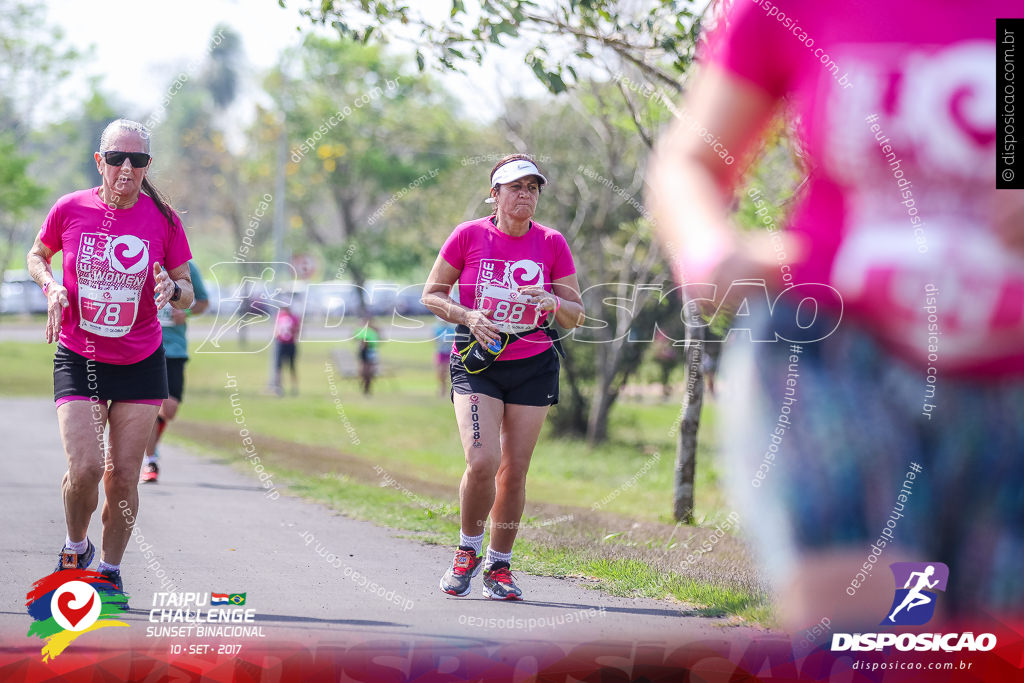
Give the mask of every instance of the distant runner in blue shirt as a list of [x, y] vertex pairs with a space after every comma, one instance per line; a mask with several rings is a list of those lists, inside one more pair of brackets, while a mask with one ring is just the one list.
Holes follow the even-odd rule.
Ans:
[[166, 426], [176, 415], [179, 406], [183, 399], [185, 363], [189, 360], [186, 333], [188, 316], [202, 314], [209, 306], [209, 298], [198, 269], [191, 260], [189, 266], [195, 294], [195, 301], [191, 308], [185, 311], [165, 307], [158, 312], [158, 318], [162, 327], [163, 337], [163, 345], [166, 361], [169, 397], [163, 401], [150, 437], [141, 477], [141, 482], [156, 483], [159, 473], [157, 444]]

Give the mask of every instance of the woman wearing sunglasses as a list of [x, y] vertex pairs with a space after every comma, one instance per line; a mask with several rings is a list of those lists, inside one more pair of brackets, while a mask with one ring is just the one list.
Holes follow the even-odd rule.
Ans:
[[[27, 257], [29, 272], [48, 297], [48, 313], [45, 336], [48, 343], [58, 341], [54, 362], [54, 394], [58, 421], [68, 466], [62, 482], [67, 532], [56, 571], [89, 568], [96, 551], [86, 532], [98, 502], [98, 484], [102, 478], [106, 496], [102, 516], [103, 527], [99, 570], [121, 592], [120, 563], [138, 512], [138, 474], [147, 442], [168, 387], [158, 310], [169, 304], [177, 309], [188, 309], [194, 299], [188, 264], [191, 254], [183, 228], [177, 216], [146, 178], [151, 161], [148, 131], [140, 123], [119, 119], [105, 127], [95, 159], [101, 186], [62, 196], [50, 211]], [[62, 283], [55, 280], [49, 263], [56, 252], [63, 251]], [[104, 443], [104, 431], [109, 425], [108, 450]]]

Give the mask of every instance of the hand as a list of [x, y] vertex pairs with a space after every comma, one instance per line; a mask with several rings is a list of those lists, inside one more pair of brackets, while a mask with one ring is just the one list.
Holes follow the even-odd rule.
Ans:
[[46, 337], [47, 343], [51, 343], [59, 339], [62, 322], [63, 310], [69, 306], [69, 302], [67, 289], [62, 285], [54, 281], [47, 286], [47, 299], [48, 305], [47, 314]]
[[466, 324], [476, 339], [485, 347], [489, 347], [496, 343], [500, 343], [500, 332], [497, 327], [487, 316], [491, 311], [489, 310], [472, 310], [467, 313], [466, 320]]
[[171, 318], [175, 325], [180, 325], [185, 323], [188, 317], [186, 311], [177, 309], [173, 309], [171, 313]]
[[[781, 252], [776, 251], [772, 236], [766, 232], [758, 232], [744, 236], [726, 256], [717, 263], [710, 275], [710, 283], [716, 286], [713, 296], [713, 302], [707, 299], [701, 299], [702, 307], [706, 313], [714, 313], [723, 303], [733, 283], [743, 280], [764, 280], [769, 297], [773, 300], [784, 287], [782, 266], [801, 262], [805, 258], [807, 250], [805, 243], [795, 235], [783, 232], [776, 235], [782, 246]], [[781, 260], [777, 257], [777, 253], [785, 254], [785, 259]]]
[[538, 310], [542, 312], [554, 312], [559, 306], [559, 300], [557, 296], [536, 285], [529, 286], [520, 286], [519, 292], [528, 296], [527, 303], [537, 304]]
[[170, 300], [174, 293], [175, 284], [167, 272], [160, 263], [154, 263], [153, 272], [155, 282], [154, 291], [156, 295], [156, 305], [158, 310], [162, 309]]
[[995, 233], [1003, 245], [1016, 252], [1017, 255], [1024, 255], [1024, 200], [1024, 191], [1018, 190], [994, 190], [993, 220]]

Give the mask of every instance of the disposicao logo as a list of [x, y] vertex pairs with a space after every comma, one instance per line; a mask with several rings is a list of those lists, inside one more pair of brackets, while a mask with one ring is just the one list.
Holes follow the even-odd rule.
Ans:
[[117, 592], [113, 584], [98, 572], [86, 570], [63, 570], [37, 580], [26, 597], [27, 612], [34, 620], [26, 635], [39, 637], [45, 641], [41, 651], [44, 662], [56, 658], [76, 639], [83, 634], [110, 626], [129, 627], [127, 623], [116, 619], [104, 618], [120, 614], [128, 599], [126, 595]]
[[[902, 562], [890, 564], [895, 583], [894, 598], [887, 614], [879, 626], [914, 626], [926, 624], [933, 618], [939, 590], [945, 592], [949, 575], [948, 566], [940, 562], [919, 563]], [[887, 647], [894, 646], [901, 651], [988, 651], [996, 646], [995, 634], [985, 633], [976, 636], [970, 632], [960, 633], [833, 633], [831, 651], [880, 651]]]

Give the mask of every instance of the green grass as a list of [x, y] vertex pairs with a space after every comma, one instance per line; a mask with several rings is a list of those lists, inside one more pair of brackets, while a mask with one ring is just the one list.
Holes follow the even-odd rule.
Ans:
[[[267, 392], [269, 353], [194, 354], [187, 368], [185, 403], [166, 436], [239, 465], [237, 436], [227, 431], [234, 420], [229, 396], [237, 390], [245, 422], [258, 445], [272, 437], [299, 445], [286, 453], [260, 452], [267, 467], [296, 494], [324, 503], [346, 514], [405, 531], [426, 542], [449, 544], [458, 531], [457, 484], [465, 466], [450, 400], [439, 397], [431, 344], [383, 343], [380, 351], [385, 373], [371, 398], [363, 397], [355, 380], [341, 376], [344, 367], [354, 367], [355, 345], [349, 344], [301, 344], [299, 350], [300, 396], [280, 398]], [[554, 435], [548, 423], [535, 453], [527, 486], [530, 502], [587, 509], [618, 490], [618, 495], [601, 510], [621, 517], [620, 530], [629, 528], [633, 521], [674, 524], [670, 514], [675, 445], [669, 431], [678, 416], [679, 404], [629, 400], [616, 405], [609, 431], [613, 438], [596, 448]], [[617, 544], [573, 537], [571, 544], [524, 537], [517, 541], [517, 566], [534, 573], [579, 575], [597, 580], [594, 585], [618, 595], [676, 599], [701, 606], [703, 615], [733, 615], [765, 624], [772, 620], [764, 594], [721, 583], [695, 581], [622, 554]], [[0, 342], [0, 395], [50, 395], [53, 347], [39, 343]], [[397, 490], [345, 475], [322, 454], [340, 452], [366, 463], [452, 492], [449, 499], [425, 496], [415, 501]], [[730, 513], [721, 494], [714, 452], [705, 436], [698, 456], [696, 520], [711, 527]], [[184, 432], [186, 424], [217, 429], [228, 436], [213, 444]], [[303, 445], [320, 449], [317, 465], [304, 463]], [[713, 403], [704, 411], [702, 433], [707, 435], [715, 417]], [[343, 366], [334, 366], [332, 394], [326, 363], [335, 364], [334, 350], [343, 354]], [[359, 444], [355, 444], [334, 404], [337, 397]], [[624, 488], [647, 462], [649, 471]], [[226, 388], [228, 374], [239, 384], [237, 389]]]

